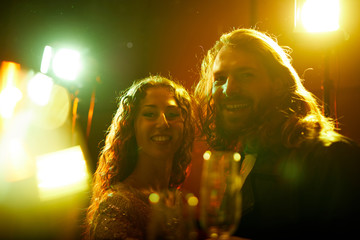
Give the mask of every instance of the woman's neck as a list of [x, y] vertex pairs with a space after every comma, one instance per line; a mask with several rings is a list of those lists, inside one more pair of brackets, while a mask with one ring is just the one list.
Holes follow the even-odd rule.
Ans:
[[172, 159], [156, 159], [143, 156], [139, 156], [138, 162], [136, 167], [133, 173], [127, 178], [123, 182], [133, 187], [143, 191], [160, 191], [168, 188], [170, 180], [171, 173], [172, 167]]

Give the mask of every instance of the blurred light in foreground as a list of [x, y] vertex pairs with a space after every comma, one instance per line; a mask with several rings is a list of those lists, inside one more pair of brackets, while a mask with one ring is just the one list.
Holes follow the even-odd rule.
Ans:
[[41, 64], [40, 71], [45, 74], [49, 72], [50, 65], [52, 68], [52, 70], [57, 77], [67, 80], [72, 81], [76, 79], [82, 68], [81, 57], [79, 52], [75, 50], [64, 48], [58, 49], [60, 50], [55, 50], [49, 46], [45, 46], [43, 56]]
[[48, 200], [65, 196], [83, 191], [88, 188], [88, 173], [83, 153], [79, 145], [67, 149], [43, 155], [36, 158], [37, 175], [39, 194], [41, 200]]
[[0, 81], [1, 85], [0, 90], [0, 115], [4, 118], [11, 118], [17, 103], [22, 99], [22, 93], [16, 86], [17, 79], [20, 71], [20, 65], [16, 63], [12, 62], [3, 61], [1, 65], [1, 77]]
[[21, 92], [18, 88], [9, 86], [4, 89], [0, 92], [0, 115], [4, 118], [11, 118], [12, 116], [17, 103], [22, 99], [22, 94]]
[[47, 104], [34, 109], [33, 116], [33, 120], [34, 124], [43, 129], [55, 129], [63, 125], [68, 117], [70, 112], [71, 102], [70, 96], [68, 91], [64, 87], [54, 84], [52, 87], [51, 94]]
[[30, 177], [34, 170], [32, 166], [31, 161], [26, 151], [23, 141], [19, 138], [14, 137], [7, 139], [2, 139], [1, 144], [0, 151], [1, 151], [0, 155], [1, 159], [1, 167], [7, 171], [4, 171], [6, 182], [15, 182]]
[[160, 198], [159, 194], [155, 193], [151, 193], [149, 196], [149, 199], [151, 203], [158, 203], [160, 199]]
[[16, 63], [7, 61], [3, 61], [1, 65], [1, 74], [2, 84], [1, 88], [5, 88], [7, 86], [11, 86], [15, 85], [20, 69], [20, 65]]
[[189, 206], [190, 206], [194, 207], [198, 205], [198, 199], [197, 197], [192, 195], [193, 196], [189, 196], [187, 200]]
[[295, 29], [299, 31], [303, 29], [308, 32], [328, 32], [335, 31], [339, 29], [340, 8], [340, 0], [295, 0]]
[[51, 60], [52, 54], [52, 48], [49, 46], [45, 46], [43, 55], [41, 65], [40, 71], [45, 74], [48, 72]]
[[238, 153], [234, 153], [233, 156], [234, 161], [238, 162], [239, 161], [241, 160], [241, 155]]
[[75, 80], [81, 69], [80, 54], [80, 53], [74, 50], [64, 48], [57, 51], [54, 57], [52, 65], [54, 72], [57, 76], [66, 80], [70, 80], [71, 81]]
[[46, 105], [49, 101], [53, 84], [53, 79], [41, 73], [37, 73], [34, 77], [29, 80], [27, 91], [28, 89], [28, 94], [31, 100], [37, 104], [41, 106], [42, 106]]
[[203, 159], [205, 160], [209, 160], [211, 156], [211, 151], [206, 151], [203, 155]]

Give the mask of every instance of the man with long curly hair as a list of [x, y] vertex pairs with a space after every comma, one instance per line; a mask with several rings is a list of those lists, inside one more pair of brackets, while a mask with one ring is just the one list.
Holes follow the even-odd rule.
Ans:
[[199, 102], [199, 117], [201, 129], [210, 147], [216, 150], [234, 150], [240, 152], [245, 160], [247, 155], [252, 155], [253, 163], [244, 165], [251, 169], [242, 169], [250, 172], [243, 186], [243, 216], [235, 235], [253, 239], [265, 237], [268, 239], [279, 238], [293, 239], [303, 237], [311, 238], [331, 236], [342, 237], [354, 233], [357, 227], [360, 204], [360, 149], [357, 143], [337, 133], [332, 119], [324, 116], [316, 98], [304, 88], [300, 78], [291, 63], [289, 48], [280, 47], [275, 39], [266, 33], [251, 29], [236, 29], [223, 35], [207, 53], [201, 65], [201, 77], [195, 88], [195, 95]]

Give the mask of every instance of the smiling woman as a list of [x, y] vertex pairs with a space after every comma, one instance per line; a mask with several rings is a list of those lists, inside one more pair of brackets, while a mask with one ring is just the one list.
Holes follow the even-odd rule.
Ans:
[[[186, 90], [180, 85], [166, 78], [159, 76], [152, 76], [136, 82], [120, 95], [118, 109], [109, 128], [105, 144], [100, 156], [97, 169], [94, 175], [92, 197], [86, 220], [86, 239], [151, 239], [157, 236], [150, 236], [155, 230], [148, 228], [154, 226], [150, 221], [150, 215], [154, 212], [148, 197], [155, 192], [161, 196], [165, 195], [172, 196], [172, 203], [179, 202], [180, 194], [177, 189], [185, 179], [190, 162], [194, 136], [194, 117], [192, 107], [192, 99]], [[174, 230], [179, 226], [165, 222], [160, 224], [164, 228], [160, 228], [161, 235], [167, 234], [176, 235], [174, 239], [188, 238], [176, 234], [182, 232]], [[170, 224], [172, 228], [166, 228]]]

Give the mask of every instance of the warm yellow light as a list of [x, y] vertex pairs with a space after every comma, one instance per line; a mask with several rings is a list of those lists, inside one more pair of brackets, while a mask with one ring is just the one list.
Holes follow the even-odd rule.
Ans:
[[29, 177], [33, 174], [33, 164], [31, 164], [31, 160], [27, 153], [23, 142], [20, 138], [16, 137], [9, 136], [5, 136], [1, 143], [0, 150], [0, 163], [2, 169], [3, 167], [7, 182], [14, 182], [25, 179]]
[[241, 157], [242, 156], [238, 153], [234, 153], [233, 156], [234, 161], [236, 161], [236, 162], [240, 161]]
[[70, 111], [71, 106], [71, 102], [70, 95], [67, 89], [61, 86], [54, 84], [52, 88], [48, 103], [44, 106], [33, 108], [33, 114], [32, 112], [33, 119], [33, 123], [39, 127], [43, 129], [55, 129], [61, 127], [65, 123], [68, 118]]
[[211, 155], [211, 151], [206, 151], [203, 155], [203, 159], [206, 160], [206, 161], [210, 159]]
[[55, 74], [57, 76], [66, 80], [70, 80], [71, 81], [75, 80], [79, 73], [81, 69], [81, 60], [80, 53], [77, 51], [69, 49], [63, 48], [57, 51], [54, 56], [52, 63], [52, 67]]
[[1, 77], [0, 82], [2, 86], [0, 88], [0, 115], [4, 118], [11, 118], [17, 103], [22, 99], [22, 93], [16, 86], [17, 81], [20, 70], [20, 65], [16, 63], [12, 62], [3, 61], [1, 65]]
[[339, 0], [306, 0], [302, 7], [301, 14], [301, 20], [304, 27], [306, 31], [311, 32], [324, 32], [335, 31], [339, 29], [339, 25], [340, 5]]
[[198, 205], [198, 198], [195, 196], [190, 196], [187, 200], [189, 206], [190, 206], [194, 207]]
[[36, 157], [37, 176], [38, 186], [40, 197], [43, 201], [44, 200], [60, 197], [86, 190], [88, 186], [87, 182], [88, 174], [84, 157], [80, 146], [76, 146], [67, 149]]
[[10, 119], [12, 116], [17, 103], [22, 99], [22, 92], [17, 88], [13, 86], [8, 86], [0, 92], [0, 115], [4, 118]]
[[35, 103], [41, 106], [42, 106], [46, 105], [49, 101], [53, 84], [53, 79], [41, 73], [39, 73], [29, 80], [27, 91], [28, 89], [28, 94], [31, 100]]
[[0, 89], [2, 88], [6, 88], [8, 86], [14, 86], [16, 85], [16, 81], [18, 77], [20, 70], [20, 64], [15, 63], [13, 62], [3, 61], [1, 65], [1, 76], [0, 83], [2, 83], [2, 85]]
[[159, 194], [155, 193], [151, 193], [149, 196], [149, 201], [152, 203], [158, 203], [160, 199], [160, 198]]

